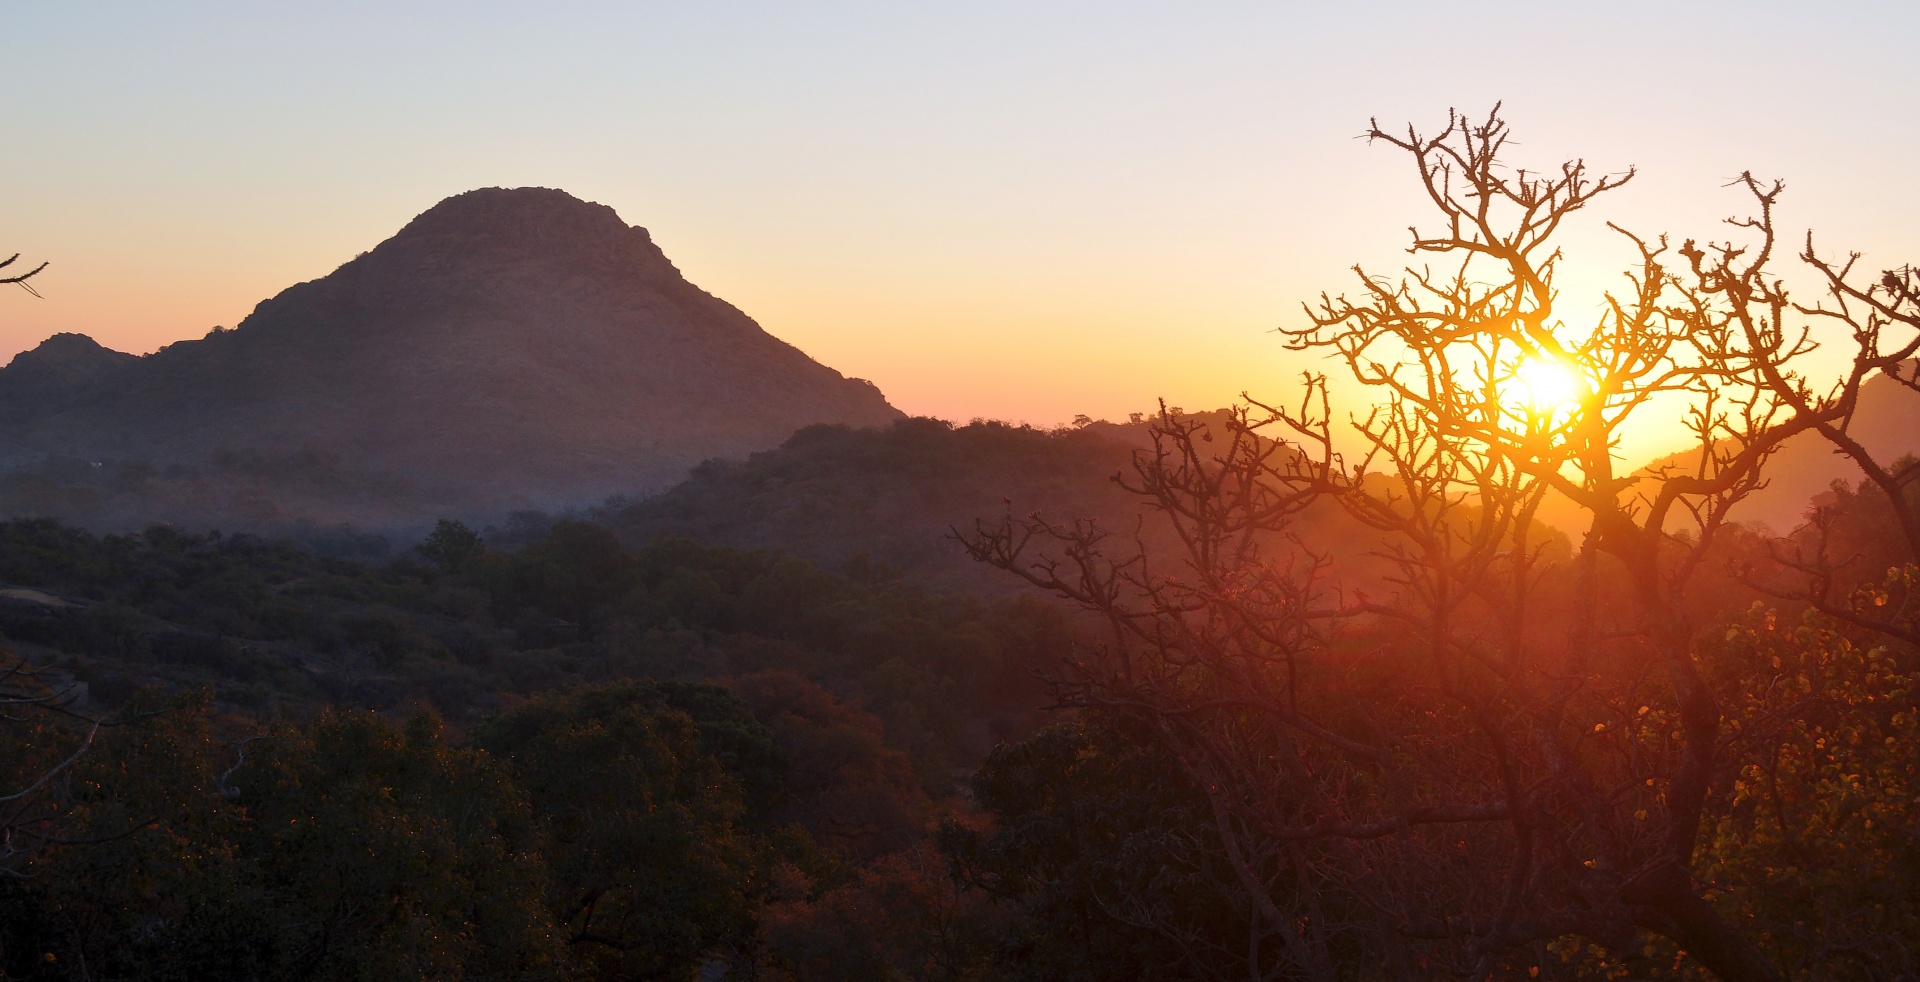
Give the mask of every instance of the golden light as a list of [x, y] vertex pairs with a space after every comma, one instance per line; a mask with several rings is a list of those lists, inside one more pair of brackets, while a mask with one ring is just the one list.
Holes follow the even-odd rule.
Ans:
[[1512, 383], [1521, 402], [1535, 414], [1551, 417], [1575, 408], [1587, 393], [1587, 385], [1579, 373], [1571, 366], [1558, 360], [1549, 358], [1527, 358], [1515, 367], [1512, 377]]

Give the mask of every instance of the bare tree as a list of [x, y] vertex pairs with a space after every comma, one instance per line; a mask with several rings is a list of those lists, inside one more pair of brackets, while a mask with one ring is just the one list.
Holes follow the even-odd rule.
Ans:
[[[34, 296], [39, 295], [28, 281], [48, 267], [49, 263], [43, 261], [40, 265], [24, 272], [7, 274], [0, 272], [0, 285], [18, 285]], [[4, 260], [0, 260], [0, 270], [6, 270], [20, 259], [20, 254], [16, 253]]]
[[[1722, 328], [1759, 356], [1754, 361], [1758, 382], [1795, 419], [1808, 421], [1812, 431], [1860, 469], [1899, 533], [1896, 553], [1904, 563], [1920, 559], [1920, 502], [1915, 496], [1920, 470], [1912, 461], [1878, 461], [1853, 433], [1864, 385], [1877, 377], [1920, 392], [1920, 275], [1910, 266], [1862, 276], [1857, 252], [1837, 261], [1820, 256], [1810, 232], [1797, 258], [1817, 279], [1818, 299], [1810, 304], [1797, 303], [1768, 263], [1779, 243], [1773, 212], [1783, 188], [1743, 175], [1739, 182], [1757, 201], [1757, 216], [1734, 223], [1753, 231], [1757, 243], [1684, 247], [1698, 292], [1717, 301], [1714, 313]], [[1777, 564], [1800, 575], [1799, 583], [1757, 582], [1765, 591], [1786, 599], [1802, 601], [1826, 615], [1912, 645], [1920, 645], [1920, 601], [1901, 576], [1888, 577], [1873, 602], [1862, 605], [1854, 593], [1863, 571], [1846, 569], [1854, 557], [1837, 553], [1831, 543], [1833, 514], [1818, 509], [1801, 535], [1776, 544], [1772, 557]], [[1838, 379], [1821, 386], [1787, 368], [1792, 357], [1825, 341], [1848, 348], [1852, 356]]]
[[[1570, 327], [1558, 308], [1556, 235], [1568, 219], [1634, 175], [1594, 173], [1578, 160], [1543, 173], [1506, 167], [1507, 126], [1496, 111], [1478, 122], [1453, 113], [1438, 136], [1370, 128], [1367, 137], [1407, 154], [1439, 219], [1438, 231], [1413, 230], [1412, 253], [1446, 260], [1384, 279], [1357, 268], [1353, 295], [1323, 295], [1288, 339], [1296, 349], [1326, 351], [1381, 399], [1354, 427], [1359, 450], [1337, 454], [1324, 379], [1310, 377], [1297, 407], [1251, 402], [1219, 433], [1163, 411], [1127, 485], [1147, 498], [1179, 534], [1180, 555], [1151, 557], [1088, 522], [1057, 526], [1038, 516], [980, 525], [964, 539], [972, 554], [1097, 611], [1112, 627], [1110, 644], [1078, 658], [1057, 681], [1063, 703], [1144, 720], [1211, 800], [1222, 847], [1274, 943], [1248, 955], [1254, 977], [1335, 978], [1334, 935], [1370, 931], [1390, 976], [1438, 958], [1480, 978], [1523, 965], [1554, 975], [1544, 944], [1575, 936], [1637, 959], [1642, 931], [1668, 939], [1722, 979], [1780, 978], [1759, 946], [1719, 915], [1695, 870], [1696, 842], [1722, 774], [1724, 679], [1710, 678], [1695, 649], [1696, 613], [1688, 592], [1741, 500], [1762, 485], [1766, 462], [1788, 438], [1816, 432], [1859, 461], [1876, 484], [1895, 494], [1905, 481], [1846, 437], [1866, 377], [1899, 371], [1920, 341], [1888, 336], [1916, 324], [1912, 272], [1888, 274], [1869, 289], [1849, 286], [1852, 269], [1805, 256], [1830, 290], [1827, 307], [1795, 307], [1773, 270], [1775, 187], [1743, 177], [1759, 215], [1733, 223], [1755, 243], [1679, 247], [1616, 229], [1638, 258], [1593, 325]], [[1373, 533], [1389, 574], [1374, 584], [1332, 584], [1328, 561], [1292, 539], [1297, 521], [1316, 502], [1331, 502]], [[1683, 411], [1697, 446], [1685, 465], [1621, 474], [1614, 450], [1632, 420]], [[1842, 382], [1817, 392], [1800, 367], [1829, 323], [1842, 324], [1857, 355]], [[1320, 898], [1348, 889], [1374, 906], [1373, 925], [1334, 924]], [[1586, 523], [1569, 546], [1536, 519], [1550, 497], [1570, 502]]]

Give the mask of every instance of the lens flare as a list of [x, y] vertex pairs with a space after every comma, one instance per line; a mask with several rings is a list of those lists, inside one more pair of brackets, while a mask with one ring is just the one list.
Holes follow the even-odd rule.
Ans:
[[1548, 358], [1529, 358], [1515, 367], [1512, 380], [1524, 405], [1536, 414], [1553, 415], [1575, 408], [1587, 392], [1587, 386], [1579, 373], [1572, 367], [1560, 361]]

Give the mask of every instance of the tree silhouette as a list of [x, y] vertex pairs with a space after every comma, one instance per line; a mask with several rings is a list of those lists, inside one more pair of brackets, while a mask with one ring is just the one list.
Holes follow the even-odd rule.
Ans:
[[[7, 274], [0, 274], [0, 285], [18, 285], [31, 294], [39, 296], [28, 281], [33, 277], [43, 271], [50, 263], [43, 262], [37, 266], [24, 272]], [[4, 260], [0, 260], [0, 270], [6, 270], [20, 259], [20, 254], [16, 253]]]
[[[1351, 890], [1368, 899], [1385, 972], [1404, 975], [1443, 964], [1478, 977], [1522, 967], [1555, 973], [1547, 944], [1580, 937], [1627, 961], [1642, 959], [1642, 933], [1665, 938], [1722, 979], [1780, 978], [1760, 944], [1726, 919], [1697, 870], [1702, 822], [1728, 788], [1728, 695], [1767, 681], [1708, 662], [1696, 639], [1705, 622], [1689, 592], [1727, 534], [1729, 518], [1785, 439], [1816, 432], [1862, 464], [1875, 485], [1897, 493], [1907, 474], [1880, 465], [1846, 435], [1867, 377], [1900, 373], [1920, 342], [1912, 271], [1853, 286], [1853, 265], [1802, 254], [1827, 291], [1826, 305], [1796, 306], [1776, 270], [1775, 186], [1742, 176], [1758, 214], [1732, 222], [1743, 242], [1673, 247], [1615, 227], [1638, 257], [1594, 325], [1570, 326], [1559, 309], [1557, 236], [1570, 218], [1634, 176], [1595, 173], [1579, 160], [1542, 173], [1507, 166], [1508, 128], [1497, 109], [1478, 122], [1454, 113], [1437, 136], [1369, 127], [1367, 138], [1407, 154], [1439, 219], [1437, 231], [1413, 229], [1412, 253], [1446, 262], [1382, 278], [1357, 267], [1354, 294], [1323, 294], [1287, 341], [1295, 350], [1328, 352], [1379, 404], [1337, 439], [1325, 378], [1309, 376], [1297, 405], [1253, 402], [1219, 426], [1163, 410], [1125, 485], [1148, 499], [1180, 535], [1178, 556], [1152, 556], [1092, 523], [1054, 524], [1039, 516], [980, 524], [963, 539], [972, 554], [1099, 612], [1114, 629], [1106, 646], [1077, 656], [1054, 681], [1062, 702], [1144, 725], [1207, 797], [1224, 855], [1261, 921], [1247, 955], [1258, 977], [1336, 978], [1335, 937], [1357, 929], [1316, 898]], [[1696, 446], [1686, 466], [1622, 474], [1614, 455], [1623, 429], [1653, 414], [1683, 414]], [[1376, 535], [1335, 555], [1313, 554], [1291, 537], [1296, 516], [1333, 503]], [[1838, 384], [1816, 387], [1803, 364], [1828, 332], [1854, 353]], [[1371, 582], [1333, 583], [1332, 563], [1369, 548], [1387, 572]], [[1570, 546], [1538, 519], [1550, 500], [1581, 516]], [[1821, 555], [1784, 556], [1818, 577], [1832, 571]]]

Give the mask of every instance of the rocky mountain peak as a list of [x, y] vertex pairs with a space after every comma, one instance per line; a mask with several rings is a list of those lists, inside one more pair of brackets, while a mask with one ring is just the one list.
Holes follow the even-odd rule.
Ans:
[[51, 336], [32, 349], [18, 353], [3, 370], [10, 371], [26, 370], [51, 373], [87, 373], [120, 365], [137, 356], [106, 348], [86, 334], [76, 333], [59, 333]]
[[563, 252], [586, 251], [629, 244], [635, 240], [652, 244], [646, 230], [627, 225], [610, 206], [583, 200], [561, 190], [535, 187], [508, 188], [493, 187], [473, 190], [446, 198], [412, 220], [391, 240], [398, 244], [448, 240], [470, 245], [497, 243], [517, 248], [552, 248]]
[[618, 268], [627, 275], [679, 280], [679, 274], [643, 228], [627, 225], [611, 207], [580, 199], [561, 190], [534, 187], [508, 188], [494, 187], [474, 190], [446, 198], [411, 221], [395, 235], [355, 263], [441, 266], [456, 263], [532, 262], [584, 270]]
[[34, 348], [17, 354], [0, 372], [0, 401], [11, 403], [57, 401], [137, 360], [137, 356], [103, 347], [88, 335], [76, 333], [60, 333], [50, 337]]

